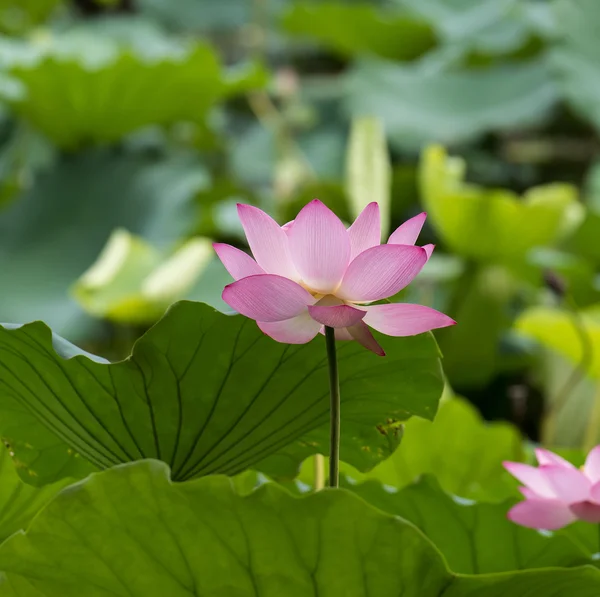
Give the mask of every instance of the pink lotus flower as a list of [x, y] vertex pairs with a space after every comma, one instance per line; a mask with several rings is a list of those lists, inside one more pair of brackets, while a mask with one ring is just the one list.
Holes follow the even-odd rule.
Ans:
[[380, 356], [385, 354], [371, 333], [368, 326], [390, 336], [408, 336], [455, 324], [451, 318], [431, 308], [413, 304], [365, 305], [395, 295], [412, 281], [430, 257], [434, 245], [414, 246], [426, 216], [425, 212], [403, 223], [390, 237], [387, 244], [380, 245], [380, 217], [378, 203], [369, 203], [348, 230], [336, 215], [318, 200], [313, 200], [302, 209], [295, 220], [281, 227], [269, 216], [258, 208], [247, 205], [238, 205], [238, 213], [254, 258], [227, 244], [214, 244], [215, 250], [226, 268], [236, 281], [224, 288], [222, 299], [236, 311], [256, 321], [263, 332], [278, 342], [294, 344], [307, 343], [327, 326], [335, 328], [337, 339], [357, 341]]
[[593, 523], [600, 523], [600, 446], [596, 446], [589, 454], [581, 470], [559, 456], [547, 450], [537, 448], [536, 455], [540, 466], [538, 468], [524, 464], [512, 462], [505, 462], [503, 467], [526, 486], [519, 488], [526, 500], [514, 506], [508, 513], [509, 519], [520, 525], [538, 529], [553, 530], [561, 528], [578, 519]]

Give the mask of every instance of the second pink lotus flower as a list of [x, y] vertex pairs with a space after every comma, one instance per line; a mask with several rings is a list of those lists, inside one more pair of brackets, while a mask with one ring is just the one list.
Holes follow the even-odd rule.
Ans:
[[513, 507], [508, 514], [509, 519], [520, 525], [537, 529], [554, 530], [561, 528], [578, 519], [593, 523], [600, 523], [600, 445], [591, 450], [581, 470], [554, 453], [543, 449], [536, 449], [536, 455], [540, 466], [536, 467], [514, 462], [504, 462], [505, 468], [525, 486], [519, 489], [526, 499]]
[[385, 354], [371, 333], [369, 327], [391, 336], [408, 336], [455, 324], [451, 318], [429, 307], [405, 303], [369, 305], [374, 302], [393, 296], [408, 285], [420, 271], [431, 255], [434, 245], [414, 246], [427, 214], [421, 214], [402, 224], [390, 237], [387, 244], [380, 244], [381, 233], [378, 203], [369, 203], [348, 230], [334, 213], [318, 200], [313, 200], [301, 210], [295, 220], [281, 227], [269, 216], [258, 208], [247, 205], [238, 205], [238, 213], [254, 258], [227, 244], [214, 244], [215, 250], [226, 268], [236, 281], [223, 289], [223, 300], [238, 312], [257, 321], [260, 330], [281, 343], [300, 344], [308, 342], [327, 326], [335, 328], [337, 340], [355, 340], [378, 355]]

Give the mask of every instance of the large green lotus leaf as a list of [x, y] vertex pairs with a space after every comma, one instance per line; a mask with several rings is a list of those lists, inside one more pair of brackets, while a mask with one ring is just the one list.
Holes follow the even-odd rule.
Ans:
[[[97, 260], [79, 279], [73, 287], [73, 294], [83, 308], [92, 315], [120, 323], [150, 325], [160, 318], [171, 304], [188, 296], [192, 289], [206, 271], [208, 266], [216, 257], [210, 241], [205, 238], [194, 238], [184, 243], [176, 252], [168, 256], [146, 241], [119, 228], [112, 234]], [[205, 279], [203, 284], [214, 291], [212, 304], [219, 303], [223, 286], [217, 287]]]
[[512, 191], [501, 189], [487, 189], [464, 182], [466, 164], [462, 159], [447, 156], [443, 148], [432, 145], [423, 152], [420, 173], [420, 182], [424, 206], [440, 235], [453, 251], [477, 261], [512, 259], [521, 259], [530, 248], [551, 244], [573, 230], [583, 216], [583, 208], [579, 202], [577, 189], [571, 185], [559, 183], [531, 188], [521, 199]]
[[556, 34], [557, 40], [551, 54], [563, 92], [573, 108], [592, 123], [596, 128], [600, 127], [600, 90], [599, 75], [600, 47], [597, 40], [597, 32], [600, 25], [600, 5], [594, 0], [558, 0], [553, 3], [556, 19]]
[[432, 29], [426, 21], [400, 13], [384, 12], [366, 3], [351, 4], [339, 2], [295, 2], [283, 18], [283, 27], [288, 33], [316, 39], [345, 56], [369, 53], [394, 60], [411, 60], [420, 56], [436, 45], [436, 38]]
[[5, 573], [1, 592], [8, 597], [104, 597], [110, 595], [144, 596], [264, 597], [374, 597], [384, 595], [410, 597], [525, 597], [534, 595], [596, 597], [600, 588], [600, 571], [593, 568], [555, 569], [480, 576], [457, 576], [448, 571], [440, 553], [414, 526], [398, 518], [382, 513], [347, 491], [324, 491], [299, 499], [271, 483], [246, 496], [237, 495], [228, 478], [210, 477], [183, 484], [170, 484], [167, 466], [154, 460], [117, 467], [93, 477], [64, 491], [38, 516], [25, 534], [17, 534], [0, 547], [0, 567]]
[[548, 597], [591, 597], [597, 595], [600, 590], [600, 573], [597, 569], [590, 566], [586, 566], [575, 569], [561, 569], [533, 570], [514, 573], [504, 573], [466, 577], [459, 577], [459, 581], [451, 585], [448, 591], [443, 593], [443, 597]]
[[[352, 439], [351, 443], [343, 430], [341, 441], [343, 454], [342, 459], [353, 464], [352, 470], [368, 471], [393, 454], [401, 443], [403, 436], [403, 425], [396, 419], [390, 419], [375, 426], [357, 425], [363, 415], [356, 413], [352, 422], [346, 420], [342, 424], [347, 433], [352, 429]], [[310, 457], [316, 453], [326, 455], [329, 451], [329, 435], [323, 427], [306, 434], [255, 465], [255, 469], [285, 484], [290, 483], [294, 485], [296, 477], [300, 476], [301, 481], [312, 484], [314, 477], [312, 465], [314, 460]]]
[[[2, 423], [0, 431], [3, 441], [9, 444], [18, 473], [26, 483], [38, 486], [48, 485], [59, 479], [80, 479], [99, 469], [84, 459], [33, 414], [30, 407], [13, 399], [0, 407], [0, 419]], [[52, 339], [52, 346], [63, 358], [67, 359], [77, 355], [84, 355], [99, 362], [108, 363], [104, 359], [88, 353], [73, 345], [54, 333]], [[21, 326], [14, 324], [1, 324], [5, 329], [16, 329]], [[5, 385], [2, 391], [7, 390]]]
[[492, 130], [505, 130], [542, 122], [559, 98], [548, 66], [542, 62], [495, 66], [486, 69], [442, 71], [425, 62], [407, 65], [372, 59], [362, 59], [348, 74], [346, 82], [347, 86], [346, 109], [354, 116], [376, 115], [383, 120], [390, 143], [398, 149], [419, 149], [425, 144], [434, 142], [448, 144], [471, 141]]
[[26, 528], [31, 520], [69, 480], [65, 480], [42, 488], [33, 487], [25, 484], [18, 475], [8, 449], [5, 445], [0, 444], [0, 543], [17, 531]]
[[540, 533], [535, 530], [521, 527], [508, 520], [506, 514], [513, 501], [496, 504], [480, 503], [458, 499], [444, 492], [434, 478], [424, 477], [417, 483], [406, 487], [399, 491], [385, 486], [375, 481], [370, 481], [356, 485], [347, 485], [348, 489], [361, 496], [368, 502], [384, 511], [401, 517], [415, 524], [436, 546], [442, 553], [452, 571], [467, 574], [480, 574], [549, 567], [568, 567], [590, 563], [588, 550], [581, 548], [565, 536]]
[[2, 438], [9, 446], [14, 455], [14, 460], [17, 471], [22, 480], [27, 484], [41, 487], [51, 484], [58, 480], [67, 479], [81, 479], [98, 469], [68, 446], [65, 442], [47, 427], [29, 410], [27, 406], [13, 401], [12, 403], [0, 408], [0, 415], [4, 421], [1, 427]]
[[[171, 465], [176, 481], [214, 473], [236, 474], [312, 432], [310, 452], [326, 451], [329, 411], [327, 361], [322, 337], [306, 345], [286, 345], [274, 342], [260, 331], [254, 322], [240, 316], [227, 316], [201, 303], [181, 302], [172, 307], [163, 318], [135, 344], [131, 358], [113, 365], [88, 355], [65, 342], [53, 342], [50, 330], [42, 322], [0, 329], [0, 428], [14, 426], [23, 406], [58, 437], [93, 464], [102, 468], [148, 457], [162, 459]], [[388, 357], [380, 358], [353, 342], [339, 344], [343, 421], [342, 459], [365, 469], [363, 453], [368, 453], [370, 467], [390, 454], [395, 445], [382, 430], [411, 415], [433, 418], [443, 386], [437, 346], [430, 333], [412, 338], [383, 340]], [[16, 437], [36, 446], [35, 430], [15, 426], [30, 437]], [[306, 454], [299, 449], [296, 459], [298, 464]]]
[[[218, 99], [227, 95], [232, 87], [237, 93], [245, 88], [239, 81], [231, 81], [222, 73], [218, 58], [210, 46], [196, 42], [178, 40], [168, 37], [142, 20], [132, 19], [117, 19], [74, 28], [65, 33], [43, 36], [39, 42], [4, 41], [0, 48], [7, 72], [23, 85], [23, 91], [18, 99], [8, 98], [14, 110], [61, 147], [73, 148], [85, 143], [116, 141], [128, 133], [148, 125], [166, 125], [182, 121], [202, 122], [208, 110]], [[257, 78], [254, 72], [241, 74], [249, 79], [249, 87], [261, 87], [265, 82], [263, 75]]]
[[192, 155], [158, 159], [147, 156], [99, 150], [62, 158], [51, 171], [38, 177], [33, 185], [0, 214], [0, 269], [2, 273], [2, 292], [0, 296], [0, 321], [19, 322], [42, 319], [57, 332], [74, 340], [84, 339], [91, 322], [69, 295], [69, 288], [94, 261], [115, 228], [122, 227], [161, 247], [169, 248], [188, 232], [193, 224], [192, 201], [197, 191], [207, 188], [210, 181], [202, 164]]
[[474, 407], [462, 399], [453, 398], [442, 401], [434, 422], [412, 419], [406, 423], [402, 442], [392, 456], [367, 473], [361, 473], [344, 464], [342, 470], [348, 477], [358, 482], [374, 480], [399, 489], [413, 482], [419, 475], [432, 474], [445, 490], [462, 497], [497, 501], [515, 495], [515, 486], [508, 474], [503, 471], [502, 462], [506, 460], [517, 461], [522, 460], [523, 454], [521, 438], [517, 429], [506, 423], [488, 423], [482, 420]]

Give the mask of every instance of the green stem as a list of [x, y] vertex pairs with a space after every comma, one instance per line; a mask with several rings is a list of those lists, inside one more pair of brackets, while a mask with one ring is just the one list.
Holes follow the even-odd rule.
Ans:
[[324, 488], [325, 476], [324, 457], [320, 454], [315, 454], [313, 459], [314, 469], [314, 477], [313, 488], [316, 493]]
[[340, 436], [340, 396], [338, 370], [338, 366], [336, 354], [335, 333], [334, 329], [329, 327], [325, 327], [325, 333], [329, 370], [330, 394], [330, 447], [329, 470], [329, 487], [339, 487], [339, 458]]

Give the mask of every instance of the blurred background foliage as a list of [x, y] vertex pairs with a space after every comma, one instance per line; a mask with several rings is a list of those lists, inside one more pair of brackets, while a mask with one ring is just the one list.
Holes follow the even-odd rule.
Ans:
[[416, 283], [399, 298], [431, 305], [452, 315], [461, 325], [437, 333], [449, 383], [488, 419], [509, 419], [532, 438], [571, 448], [599, 442], [600, 421], [600, 169], [598, 131], [600, 127], [600, 3], [596, 0], [350, 0], [345, 2], [281, 0], [0, 0], [0, 321], [44, 320], [58, 333], [98, 354], [119, 359], [175, 299], [198, 299], [226, 312], [219, 293], [229, 278], [210, 250], [211, 239], [245, 246], [234, 208], [237, 202], [256, 203], [284, 224], [310, 198], [319, 197], [348, 222], [372, 199], [380, 202], [388, 230], [424, 209], [430, 214], [421, 241], [437, 243], [437, 251]]

